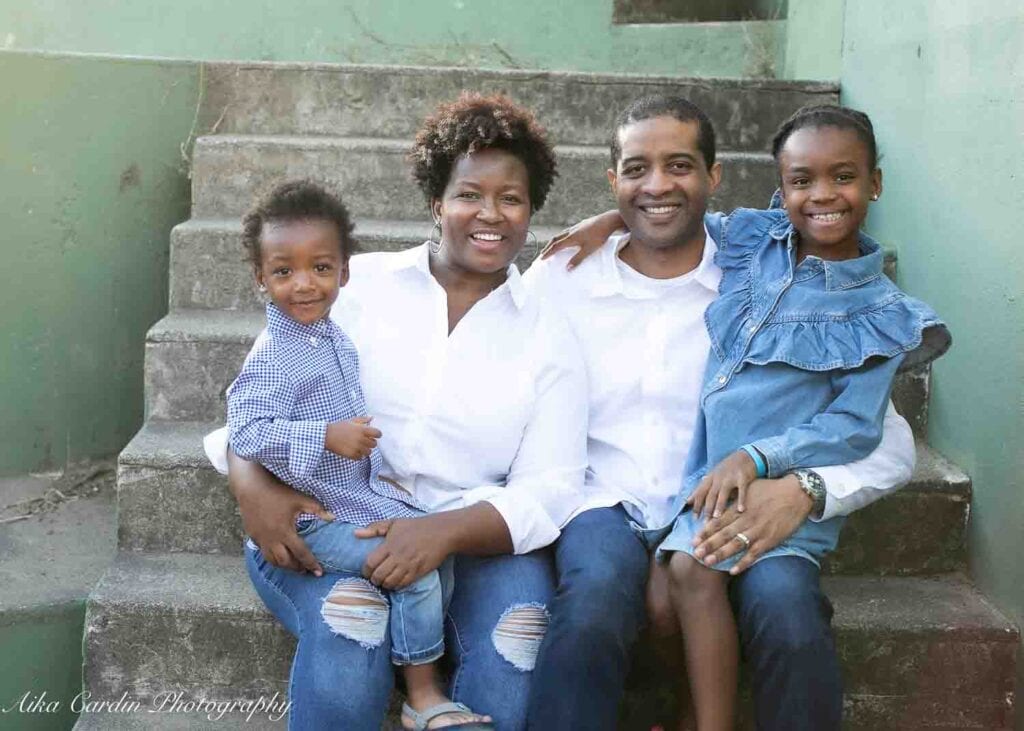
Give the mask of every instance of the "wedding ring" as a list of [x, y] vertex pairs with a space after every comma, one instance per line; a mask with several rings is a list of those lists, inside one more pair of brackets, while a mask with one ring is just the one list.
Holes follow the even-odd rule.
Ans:
[[750, 540], [743, 532], [738, 532], [735, 537], [737, 539], [743, 544], [745, 548], [749, 548], [751, 544]]

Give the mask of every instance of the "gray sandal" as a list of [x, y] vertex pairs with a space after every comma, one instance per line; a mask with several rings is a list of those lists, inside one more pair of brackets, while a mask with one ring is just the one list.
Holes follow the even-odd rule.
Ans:
[[[456, 702], [446, 702], [431, 707], [422, 712], [418, 712], [404, 702], [402, 709], [402, 715], [412, 720], [414, 725], [412, 731], [427, 731], [429, 722], [440, 716], [451, 713], [465, 713], [478, 715], [464, 704]], [[494, 731], [495, 727], [491, 722], [470, 721], [446, 726], [442, 729], [451, 729], [461, 731]]]

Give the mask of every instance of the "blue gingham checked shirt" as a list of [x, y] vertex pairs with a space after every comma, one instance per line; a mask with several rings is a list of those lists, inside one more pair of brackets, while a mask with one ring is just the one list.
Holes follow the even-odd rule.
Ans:
[[[327, 424], [366, 415], [366, 406], [359, 380], [358, 354], [353, 343], [329, 317], [308, 325], [296, 322], [271, 303], [267, 304], [267, 329], [261, 334], [227, 394], [227, 416], [231, 445], [237, 456], [260, 463], [282, 481], [318, 499], [338, 520], [363, 526], [380, 519], [419, 516], [424, 510], [411, 496], [377, 477], [383, 460], [376, 447], [369, 457], [357, 461], [344, 458], [324, 449]], [[315, 517], [301, 514], [299, 521]]]

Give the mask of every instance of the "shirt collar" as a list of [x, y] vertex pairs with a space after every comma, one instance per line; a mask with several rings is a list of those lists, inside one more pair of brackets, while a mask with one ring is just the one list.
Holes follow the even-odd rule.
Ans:
[[[433, 280], [429, 265], [429, 242], [394, 254], [389, 259], [388, 266], [392, 272], [408, 269], [414, 269]], [[522, 309], [527, 302], [528, 293], [517, 268], [514, 263], [508, 266], [506, 281], [496, 289], [507, 286], [511, 298], [517, 309]]]
[[[612, 296], [623, 293], [623, 284], [617, 261], [619, 252], [629, 241], [630, 233], [626, 231], [613, 234], [601, 248], [598, 253], [598, 277], [591, 289], [591, 295], [595, 297]], [[705, 239], [702, 257], [696, 269], [691, 272], [694, 280], [704, 287], [717, 293], [722, 273], [713, 261], [718, 247], [705, 227]]]
[[319, 337], [333, 337], [338, 327], [328, 315], [309, 325], [298, 322], [285, 314], [272, 302], [268, 302], [266, 307], [267, 327], [272, 334], [281, 337], [290, 337], [306, 339], [312, 336]]
[[[853, 259], [835, 261], [823, 260], [814, 256], [808, 256], [804, 261], [813, 267], [819, 267], [825, 272], [825, 291], [842, 290], [861, 285], [878, 277], [883, 273], [884, 255], [880, 244], [869, 236], [860, 231], [859, 236], [859, 245], [861, 256]], [[796, 232], [787, 216], [771, 227], [770, 234], [773, 238], [786, 240], [791, 249], [795, 247]]]

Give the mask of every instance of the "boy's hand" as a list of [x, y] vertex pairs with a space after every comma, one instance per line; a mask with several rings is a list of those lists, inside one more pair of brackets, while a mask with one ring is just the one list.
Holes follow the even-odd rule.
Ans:
[[745, 510], [746, 488], [757, 476], [757, 468], [752, 458], [744, 450], [737, 450], [722, 461], [709, 474], [705, 476], [691, 496], [687, 499], [687, 503], [692, 505], [697, 516], [701, 517], [706, 506], [714, 519], [720, 517], [726, 506], [733, 492], [737, 492], [736, 510], [741, 513]]
[[541, 252], [540, 258], [545, 259], [562, 249], [577, 246], [581, 249], [567, 262], [567, 269], [571, 270], [602, 246], [609, 236], [624, 226], [624, 222], [617, 210], [611, 210], [584, 220], [561, 232], [550, 240]]
[[381, 431], [369, 425], [373, 417], [359, 417], [347, 421], [330, 423], [327, 427], [325, 442], [325, 448], [338, 455], [353, 460], [360, 460], [370, 455], [373, 448], [377, 445], [377, 441], [382, 435]]

